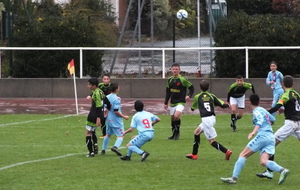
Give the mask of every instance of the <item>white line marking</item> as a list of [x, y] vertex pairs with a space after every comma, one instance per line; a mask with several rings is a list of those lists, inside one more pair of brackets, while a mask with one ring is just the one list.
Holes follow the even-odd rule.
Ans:
[[64, 116], [54, 118], [50, 118], [38, 120], [31, 120], [20, 122], [10, 123], [4, 124], [0, 124], [0, 127], [3, 127], [11, 125], [15, 125], [34, 122], [46, 121], [59, 119], [73, 116], [77, 116], [75, 115], [66, 115]]
[[0, 168], [0, 171], [3, 170], [17, 166], [18, 166], [30, 163], [45, 161], [57, 159], [66, 157], [73, 156], [79, 154], [83, 154], [81, 153], [72, 153], [74, 154], [69, 154], [61, 156], [55, 157], [50, 158], [42, 159], [35, 160], [22, 162], [10, 165]]
[[[1, 168], [0, 167], [0, 171], [14, 167], [26, 164], [38, 162], [51, 160], [63, 158], [72, 156], [81, 154], [85, 154], [83, 153], [71, 153], [73, 154], [69, 154], [61, 156], [60, 156], [49, 158], [34, 160], [22, 162], [6, 166], [5, 166]], [[123, 149], [127, 147], [119, 147], [119, 149]], [[111, 150], [106, 150], [109, 151]]]

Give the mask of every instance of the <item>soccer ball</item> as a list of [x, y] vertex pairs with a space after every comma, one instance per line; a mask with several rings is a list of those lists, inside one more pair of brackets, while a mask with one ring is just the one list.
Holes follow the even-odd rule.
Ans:
[[182, 9], [180, 9], [177, 13], [176, 15], [179, 20], [186, 19], [188, 16], [188, 14], [186, 10]]

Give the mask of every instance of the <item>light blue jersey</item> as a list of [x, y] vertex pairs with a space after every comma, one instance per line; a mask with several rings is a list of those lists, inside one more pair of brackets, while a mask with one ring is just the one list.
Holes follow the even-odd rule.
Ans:
[[[284, 91], [281, 84], [283, 81], [283, 74], [279, 71], [276, 70], [275, 73], [272, 73], [272, 71], [269, 72], [267, 77], [266, 80], [266, 84], [270, 86], [273, 90], [273, 99], [271, 107], [274, 107], [283, 93], [284, 93]], [[269, 83], [272, 81], [274, 81], [274, 83], [272, 84]], [[275, 117], [276, 112], [273, 114]]]
[[139, 133], [142, 133], [146, 131], [154, 131], [152, 124], [152, 121], [154, 121], [158, 119], [159, 118], [155, 115], [149, 112], [145, 111], [140, 111], [135, 114], [132, 119], [130, 127], [137, 129]]
[[273, 122], [277, 119], [262, 107], [258, 107], [253, 110], [253, 116], [252, 120], [255, 127], [256, 125], [260, 126], [255, 137], [249, 142], [247, 146], [254, 152], [260, 151], [260, 154], [264, 152], [269, 153], [267, 154], [273, 155], [275, 152], [275, 140], [271, 124]]
[[111, 105], [111, 107], [109, 111], [107, 116], [106, 121], [107, 126], [109, 126], [115, 128], [123, 128], [124, 124], [123, 122], [123, 118], [115, 114], [115, 112], [116, 110], [121, 113], [122, 113], [121, 108], [121, 98], [119, 97], [115, 94], [108, 94], [107, 97]]
[[[267, 77], [266, 80], [266, 84], [270, 86], [272, 86], [270, 87], [274, 90], [278, 89], [282, 89], [282, 85], [281, 84], [283, 81], [283, 74], [279, 71], [276, 70], [274, 74], [272, 71], [269, 72]], [[274, 81], [274, 83], [272, 84], [269, 83], [272, 81]]]

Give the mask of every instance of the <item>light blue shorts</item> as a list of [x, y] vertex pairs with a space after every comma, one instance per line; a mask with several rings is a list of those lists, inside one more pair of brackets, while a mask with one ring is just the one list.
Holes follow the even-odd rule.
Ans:
[[271, 135], [261, 135], [257, 134], [247, 145], [247, 147], [248, 147], [254, 152], [260, 151], [260, 155], [261, 154], [264, 152], [268, 153], [270, 155], [274, 155], [275, 153], [275, 139], [273, 134]]
[[106, 124], [106, 134], [112, 136], [114, 134], [118, 137], [122, 137], [124, 133], [124, 126], [120, 128], [118, 127], [112, 127], [108, 121]]
[[139, 134], [129, 142], [132, 145], [139, 147], [139, 148], [143, 146], [146, 142], [151, 141], [154, 137], [154, 131], [150, 131], [148, 132], [144, 132]]

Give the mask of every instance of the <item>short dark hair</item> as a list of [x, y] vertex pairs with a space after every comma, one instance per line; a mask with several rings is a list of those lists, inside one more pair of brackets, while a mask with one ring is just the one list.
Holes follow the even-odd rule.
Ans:
[[173, 63], [171, 67], [179, 67], [181, 66], [177, 63]]
[[205, 80], [202, 80], [200, 83], [200, 89], [203, 91], [207, 91], [209, 88], [209, 82]]
[[98, 86], [99, 81], [98, 80], [98, 79], [94, 77], [95, 78], [91, 78], [87, 81], [92, 85]]
[[277, 66], [277, 62], [273, 61], [272, 62], [271, 60], [270, 65], [273, 64]]
[[106, 74], [103, 74], [101, 78], [105, 77], [106, 75], [109, 79], [110, 77], [111, 76], [107, 73], [104, 73]]
[[117, 90], [119, 86], [118, 83], [112, 83], [111, 82], [110, 87], [111, 92], [116, 92], [116, 90]]
[[291, 88], [293, 85], [293, 77], [289, 75], [286, 75], [283, 79], [283, 83], [286, 88]]
[[243, 79], [243, 76], [241, 75], [237, 75], [236, 79]]
[[260, 99], [258, 95], [256, 94], [251, 94], [249, 98], [251, 105], [256, 106], [260, 105], [259, 104]]
[[143, 109], [144, 105], [142, 101], [139, 100], [135, 101], [135, 102], [134, 106], [136, 111], [139, 112], [139, 111], [143, 111]]

